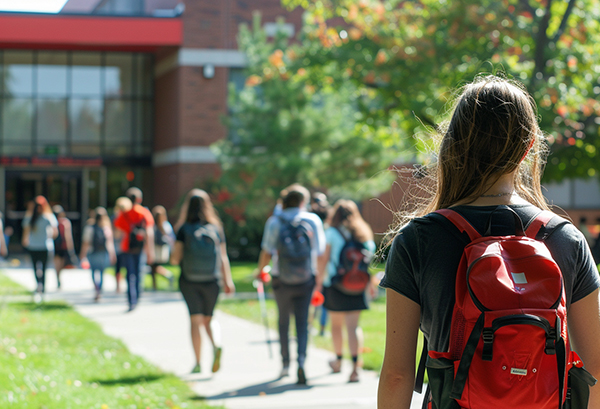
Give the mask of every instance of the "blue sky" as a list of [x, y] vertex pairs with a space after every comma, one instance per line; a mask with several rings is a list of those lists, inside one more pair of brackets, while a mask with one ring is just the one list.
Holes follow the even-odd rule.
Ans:
[[0, 0], [0, 11], [21, 12], [30, 12], [53, 13], [58, 13], [67, 1], [68, 0]]

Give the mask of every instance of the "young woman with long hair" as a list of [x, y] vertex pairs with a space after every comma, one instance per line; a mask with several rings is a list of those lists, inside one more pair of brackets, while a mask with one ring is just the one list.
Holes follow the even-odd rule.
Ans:
[[173, 273], [164, 266], [169, 263], [170, 254], [175, 241], [175, 235], [172, 226], [168, 220], [166, 209], [161, 204], [153, 207], [152, 212], [155, 222], [154, 231], [154, 237], [155, 257], [154, 262], [151, 266], [151, 273], [153, 290], [157, 291], [157, 285], [156, 276], [159, 275], [168, 279], [170, 288], [173, 289]]
[[[319, 277], [317, 285], [318, 290], [322, 284], [325, 298], [324, 307], [328, 312], [331, 320], [331, 331], [334, 351], [336, 358], [329, 363], [334, 373], [341, 372], [343, 345], [343, 328], [346, 327], [348, 342], [348, 346], [353, 365], [349, 380], [351, 382], [359, 382], [359, 377], [360, 360], [359, 355], [363, 342], [362, 331], [359, 325], [361, 311], [368, 309], [367, 291], [373, 288], [369, 285], [361, 294], [348, 294], [331, 285], [331, 280], [337, 273], [340, 261], [340, 255], [347, 242], [352, 240], [359, 243], [364, 247], [364, 251], [372, 255], [376, 249], [372, 230], [362, 217], [356, 203], [350, 200], [338, 200], [334, 206], [329, 228], [325, 231], [326, 243], [326, 251], [320, 260]], [[368, 264], [372, 257], [365, 254]]]
[[[444, 218], [429, 212], [450, 208], [464, 218], [481, 235], [491, 227], [492, 236], [515, 235], [517, 220], [511, 212], [516, 212], [525, 227], [548, 206], [542, 194], [540, 179], [547, 150], [543, 134], [539, 128], [535, 103], [523, 87], [516, 82], [490, 75], [481, 77], [464, 87], [456, 103], [451, 119], [443, 133], [435, 167], [428, 173], [433, 191], [430, 198], [422, 201], [413, 214], [400, 214], [402, 222], [395, 231], [387, 262], [385, 275], [381, 283], [386, 289], [387, 316], [386, 345], [378, 392], [378, 409], [409, 408], [414, 384], [418, 329], [422, 331], [428, 343], [429, 351], [448, 351], [458, 265], [466, 243], [458, 239], [458, 230]], [[600, 375], [600, 351], [597, 347], [600, 337], [600, 312], [598, 271], [582, 234], [570, 223], [563, 220], [544, 242], [563, 273], [570, 339], [575, 350], [581, 357], [588, 371], [598, 379]], [[590, 407], [599, 407], [597, 387], [591, 389]]]
[[71, 221], [67, 217], [64, 209], [61, 205], [57, 204], [52, 206], [52, 210], [58, 222], [58, 234], [54, 241], [54, 264], [57, 280], [57, 287], [61, 288], [61, 282], [60, 278], [61, 272], [65, 267], [77, 264], [76, 260]]
[[104, 270], [110, 265], [116, 263], [116, 255], [114, 242], [111, 222], [109, 217], [105, 208], [101, 207], [96, 207], [92, 213], [91, 217], [84, 228], [80, 256], [82, 266], [88, 264], [91, 271], [92, 279], [95, 289], [95, 296], [94, 301], [99, 301], [102, 293]]
[[34, 295], [34, 301], [39, 302], [43, 300], [43, 295], [45, 292], [45, 286], [46, 270], [49, 256], [54, 253], [54, 239], [58, 234], [58, 222], [46, 198], [42, 196], [38, 196], [29, 205], [22, 223], [23, 228], [22, 245], [28, 252], [31, 258], [37, 285]]
[[231, 275], [230, 266], [222, 223], [215, 210], [209, 196], [204, 190], [194, 189], [193, 194], [188, 196], [181, 210], [180, 220], [184, 220], [176, 234], [176, 241], [171, 256], [171, 265], [181, 265], [181, 274], [179, 280], [179, 286], [189, 311], [191, 324], [191, 338], [196, 360], [192, 373], [201, 373], [201, 329], [204, 329], [213, 347], [214, 357], [212, 368], [213, 373], [219, 371], [222, 349], [212, 320], [214, 309], [219, 295], [221, 284], [226, 294], [234, 292], [235, 288]]

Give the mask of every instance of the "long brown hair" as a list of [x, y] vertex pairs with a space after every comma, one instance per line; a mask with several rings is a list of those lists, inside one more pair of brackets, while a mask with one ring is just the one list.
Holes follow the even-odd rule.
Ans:
[[212, 224], [221, 227], [222, 223], [216, 212], [209, 196], [204, 190], [198, 189], [194, 189], [189, 192], [184, 203], [181, 208], [177, 226], [179, 229], [183, 223], [180, 224], [180, 221], [191, 222], [199, 221]]
[[333, 208], [333, 214], [330, 226], [336, 228], [342, 226], [346, 227], [350, 232], [354, 239], [362, 243], [372, 240], [374, 236], [371, 228], [362, 217], [356, 203], [350, 200], [341, 199], [336, 202]]
[[534, 100], [520, 83], [493, 75], [485, 75], [464, 86], [455, 103], [452, 116], [442, 135], [437, 162], [429, 169], [421, 169], [418, 184], [431, 194], [418, 202], [415, 209], [397, 214], [397, 225], [393, 228], [395, 232], [413, 217], [422, 216], [430, 212], [461, 203], [468, 204], [482, 195], [503, 175], [516, 171], [514, 183], [516, 193], [525, 200], [543, 209], [549, 209], [541, 190], [541, 177], [548, 149], [543, 134], [538, 125], [537, 108]]

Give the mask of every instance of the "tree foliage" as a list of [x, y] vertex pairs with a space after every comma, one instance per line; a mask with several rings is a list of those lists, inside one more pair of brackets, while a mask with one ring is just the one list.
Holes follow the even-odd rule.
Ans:
[[546, 180], [559, 180], [566, 177], [599, 176], [596, 152], [600, 147], [599, 120], [600, 114], [600, 2], [596, 0], [469, 0], [454, 2], [447, 0], [281, 0], [289, 8], [300, 6], [307, 11], [302, 52], [296, 56], [304, 65], [313, 84], [326, 82], [333, 88], [340, 88], [351, 82], [353, 91], [360, 96], [361, 122], [375, 129], [383, 129], [388, 138], [387, 145], [419, 152], [431, 141], [423, 136], [423, 125], [435, 128], [445, 117], [446, 108], [457, 86], [472, 80], [478, 73], [502, 71], [524, 83], [537, 101], [542, 129], [548, 133], [552, 154], [546, 170]]
[[323, 190], [334, 196], [358, 199], [370, 197], [388, 189], [391, 175], [383, 171], [391, 164], [396, 154], [387, 144], [387, 133], [364, 122], [358, 108], [360, 96], [352, 83], [338, 85], [335, 90], [326, 83], [315, 85], [296, 56], [305, 52], [303, 43], [292, 43], [282, 30], [270, 42], [256, 17], [253, 29], [242, 26], [239, 33], [239, 46], [246, 54], [248, 62], [246, 86], [239, 91], [230, 86], [230, 113], [225, 120], [231, 135], [215, 146], [223, 172], [219, 183], [228, 190], [230, 200], [235, 200], [245, 218], [264, 218], [272, 209], [281, 190], [296, 181], [313, 190]]

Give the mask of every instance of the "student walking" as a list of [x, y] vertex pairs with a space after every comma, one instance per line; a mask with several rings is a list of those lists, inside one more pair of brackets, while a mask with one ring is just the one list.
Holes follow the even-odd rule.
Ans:
[[159, 275], [169, 280], [169, 284], [171, 291], [173, 288], [173, 283], [174, 277], [171, 271], [164, 266], [169, 264], [170, 255], [175, 241], [175, 235], [172, 226], [168, 220], [166, 210], [163, 206], [157, 205], [152, 210], [155, 223], [154, 230], [154, 238], [155, 258], [154, 262], [151, 266], [152, 285], [155, 292], [157, 288], [156, 276]]
[[273, 258], [274, 264], [272, 271], [272, 286], [278, 308], [278, 324], [282, 362], [281, 378], [289, 375], [290, 356], [289, 345], [289, 317], [293, 313], [296, 326], [298, 361], [297, 384], [306, 384], [307, 380], [304, 368], [308, 339], [308, 322], [311, 297], [315, 287], [317, 270], [317, 258], [325, 251], [325, 240], [322, 221], [316, 214], [307, 211], [306, 207], [310, 202], [310, 195], [307, 189], [297, 183], [282, 191], [282, 211], [268, 219], [265, 227], [258, 266], [260, 272]]
[[45, 197], [41, 196], [37, 196], [34, 201], [29, 205], [22, 223], [23, 228], [22, 243], [23, 247], [27, 250], [32, 260], [34, 274], [37, 282], [37, 286], [34, 296], [35, 303], [43, 301], [43, 295], [45, 292], [45, 286], [46, 270], [49, 256], [54, 252], [54, 239], [58, 233], [58, 222], [52, 211]]
[[140, 272], [142, 252], [146, 255], [148, 263], [153, 263], [154, 257], [154, 220], [149, 210], [139, 204], [134, 204], [135, 196], [127, 200], [119, 199], [122, 206], [123, 210], [114, 221], [115, 233], [122, 239], [121, 248], [124, 254], [123, 257], [124, 266], [127, 271], [127, 288], [128, 302], [129, 306], [128, 311], [133, 311], [136, 307], [138, 303], [141, 290], [141, 276]]
[[110, 219], [105, 208], [101, 207], [97, 207], [84, 228], [80, 256], [82, 266], [86, 265], [90, 268], [95, 290], [95, 296], [94, 301], [98, 302], [100, 300], [102, 291], [104, 270], [111, 264], [116, 263], [116, 255]]
[[[322, 285], [325, 298], [324, 306], [329, 313], [331, 321], [331, 331], [334, 350], [336, 358], [329, 363], [334, 373], [341, 372], [343, 343], [343, 328], [346, 327], [349, 351], [354, 365], [348, 382], [358, 382], [360, 365], [359, 354], [363, 344], [362, 330], [359, 326], [359, 322], [361, 311], [368, 309], [367, 290], [372, 290], [368, 268], [376, 248], [373, 238], [373, 232], [369, 225], [364, 221], [356, 204], [349, 200], [339, 200], [334, 206], [330, 226], [325, 232], [326, 240], [326, 249], [324, 255], [320, 261], [319, 276], [317, 287], [319, 291]], [[348, 289], [343, 283], [342, 273], [347, 277], [351, 274], [357, 274], [364, 278], [358, 288]], [[346, 271], [347, 266], [356, 266], [360, 269], [356, 272]], [[360, 259], [358, 263], [354, 263], [356, 256]]]
[[[415, 379], [415, 361], [418, 329], [422, 330], [428, 346], [427, 368], [435, 407], [459, 407], [472, 407], [463, 400], [468, 395], [470, 402], [482, 401], [482, 408], [532, 408], [561, 407], [560, 384], [565, 385], [558, 357], [568, 349], [566, 323], [555, 319], [568, 310], [568, 336], [588, 371], [597, 378], [600, 374], [600, 351], [597, 347], [600, 338], [599, 295], [600, 279], [584, 237], [572, 224], [550, 213], [542, 193], [540, 182], [544, 157], [544, 137], [538, 126], [535, 102], [518, 83], [493, 76], [484, 76], [465, 86], [457, 100], [451, 120], [443, 133], [436, 166], [429, 174], [434, 191], [429, 199], [422, 202], [412, 218], [405, 214], [400, 215], [404, 222], [396, 231], [382, 282], [387, 294], [386, 345], [378, 392], [378, 409], [409, 408]], [[547, 256], [527, 259], [547, 266], [546, 285], [532, 287], [537, 275], [521, 263], [508, 271], [508, 263], [519, 262], [497, 256], [500, 247], [505, 252], [528, 248]], [[545, 298], [553, 298], [549, 305], [548, 335], [542, 337], [544, 330], [528, 323], [545, 322], [541, 318], [519, 315], [520, 309]], [[450, 328], [459, 332], [458, 325], [472, 313], [480, 314], [471, 334], [464, 339], [468, 347], [463, 350], [454, 348], [460, 341], [451, 335]], [[493, 314], [501, 314], [501, 307], [514, 301], [523, 302], [517, 312], [520, 322], [508, 316], [492, 321]], [[437, 374], [446, 373], [452, 382], [455, 366], [461, 374], [443, 395], [437, 387]], [[462, 264], [461, 259], [467, 260], [486, 244], [489, 239], [489, 257], [482, 256], [482, 263]], [[537, 334], [511, 348], [502, 348], [522, 331]], [[600, 389], [595, 387], [591, 389], [589, 407], [600, 407]], [[486, 371], [473, 377], [462, 369], [469, 358], [473, 370], [484, 367]], [[488, 274], [486, 279], [476, 282], [475, 271]], [[467, 292], [465, 274], [467, 264], [471, 267]], [[467, 389], [455, 389], [472, 381], [478, 385]], [[484, 338], [476, 336], [480, 325], [484, 325]], [[501, 283], [506, 297], [495, 291]], [[474, 303], [480, 306], [462, 309], [463, 301], [470, 306]], [[545, 367], [539, 366], [540, 362], [555, 362]], [[535, 299], [525, 296], [537, 290]], [[546, 404], [541, 404], [533, 399], [545, 399]], [[485, 294], [486, 289], [493, 292], [489, 298]]]
[[72, 225], [70, 221], [66, 216], [66, 212], [62, 206], [57, 204], [52, 207], [52, 210], [58, 222], [58, 234], [54, 240], [54, 266], [56, 271], [57, 283], [57, 288], [61, 288], [60, 272], [66, 267], [77, 264], [75, 254], [72, 230]]
[[221, 285], [226, 294], [233, 293], [236, 289], [232, 280], [230, 266], [222, 224], [207, 193], [203, 190], [195, 189], [193, 195], [188, 197], [181, 210], [185, 215], [185, 221], [179, 229], [176, 235], [176, 241], [171, 256], [171, 265], [181, 265], [181, 274], [179, 280], [179, 287], [189, 310], [191, 325], [191, 338], [196, 360], [192, 373], [201, 373], [201, 329], [204, 329], [213, 347], [214, 357], [211, 372], [217, 372], [220, 368], [222, 348], [219, 344], [219, 335], [212, 319], [215, 306], [217, 302]]

